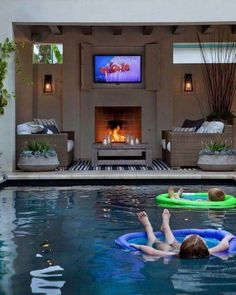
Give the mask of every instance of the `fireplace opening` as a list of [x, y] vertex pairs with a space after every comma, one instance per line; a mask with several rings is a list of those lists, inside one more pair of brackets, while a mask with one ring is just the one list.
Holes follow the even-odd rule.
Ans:
[[108, 137], [110, 142], [126, 142], [127, 137], [126, 136], [122, 134], [123, 128], [122, 130], [123, 124], [124, 122], [121, 120], [109, 120], [108, 123]]
[[141, 107], [95, 107], [95, 142], [102, 142], [106, 139], [111, 142], [116, 143], [121, 143], [128, 142], [131, 138], [136, 139], [141, 143]]

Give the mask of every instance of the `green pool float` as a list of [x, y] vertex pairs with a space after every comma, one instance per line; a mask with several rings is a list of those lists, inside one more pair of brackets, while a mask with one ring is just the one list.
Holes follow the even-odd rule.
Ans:
[[200, 192], [198, 193], [184, 193], [182, 194], [180, 199], [174, 199], [169, 198], [168, 193], [161, 194], [157, 196], [156, 197], [156, 202], [161, 205], [159, 206], [165, 207], [169, 207], [180, 208], [184, 207], [189, 208], [204, 208], [209, 209], [207, 208], [214, 209], [228, 208], [232, 208], [236, 207], [236, 198], [232, 195], [225, 195], [225, 200], [223, 201], [208, 201], [208, 193], [206, 192]]

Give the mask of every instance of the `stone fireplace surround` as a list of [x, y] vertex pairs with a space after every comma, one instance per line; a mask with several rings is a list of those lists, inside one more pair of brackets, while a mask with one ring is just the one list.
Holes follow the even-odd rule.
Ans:
[[142, 126], [141, 117], [141, 113], [142, 111], [140, 106], [128, 106], [130, 107], [122, 106], [123, 107], [117, 106], [108, 107], [104, 106], [102, 107], [95, 107], [95, 142], [102, 142], [107, 136], [111, 127], [111, 123], [118, 122], [120, 123], [120, 133], [125, 136], [129, 135], [134, 137], [132, 138], [138, 138], [140, 142], [142, 141], [141, 126]]
[[[150, 144], [153, 157], [157, 157], [157, 140], [156, 125], [157, 127], [156, 119], [157, 121], [156, 113], [157, 109], [156, 102], [156, 96], [154, 92], [149, 91], [125, 88], [117, 90], [109, 89], [94, 90], [92, 91], [84, 91], [79, 111], [80, 131], [80, 136], [77, 147], [79, 158], [86, 159], [91, 159], [92, 151], [92, 144], [96, 142], [96, 136], [95, 132], [96, 120], [95, 116], [96, 108], [105, 107], [119, 107], [123, 108], [135, 107], [139, 107], [141, 111], [140, 125], [141, 125], [141, 142]], [[159, 126], [161, 126], [162, 122], [159, 122]], [[99, 141], [103, 141], [102, 137]]]

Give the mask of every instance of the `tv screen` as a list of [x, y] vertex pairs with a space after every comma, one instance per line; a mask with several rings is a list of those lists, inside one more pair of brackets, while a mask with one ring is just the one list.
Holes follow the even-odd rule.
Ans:
[[94, 82], [97, 83], [141, 83], [142, 81], [141, 55], [94, 55]]

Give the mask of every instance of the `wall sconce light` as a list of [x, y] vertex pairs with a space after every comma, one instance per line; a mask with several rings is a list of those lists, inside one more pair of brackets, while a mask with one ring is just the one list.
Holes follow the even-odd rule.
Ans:
[[52, 75], [45, 75], [44, 78], [44, 93], [52, 93], [53, 91], [52, 79]]
[[186, 75], [185, 73], [184, 80], [184, 92], [193, 92], [193, 84], [192, 75], [191, 73], [187, 73]]

